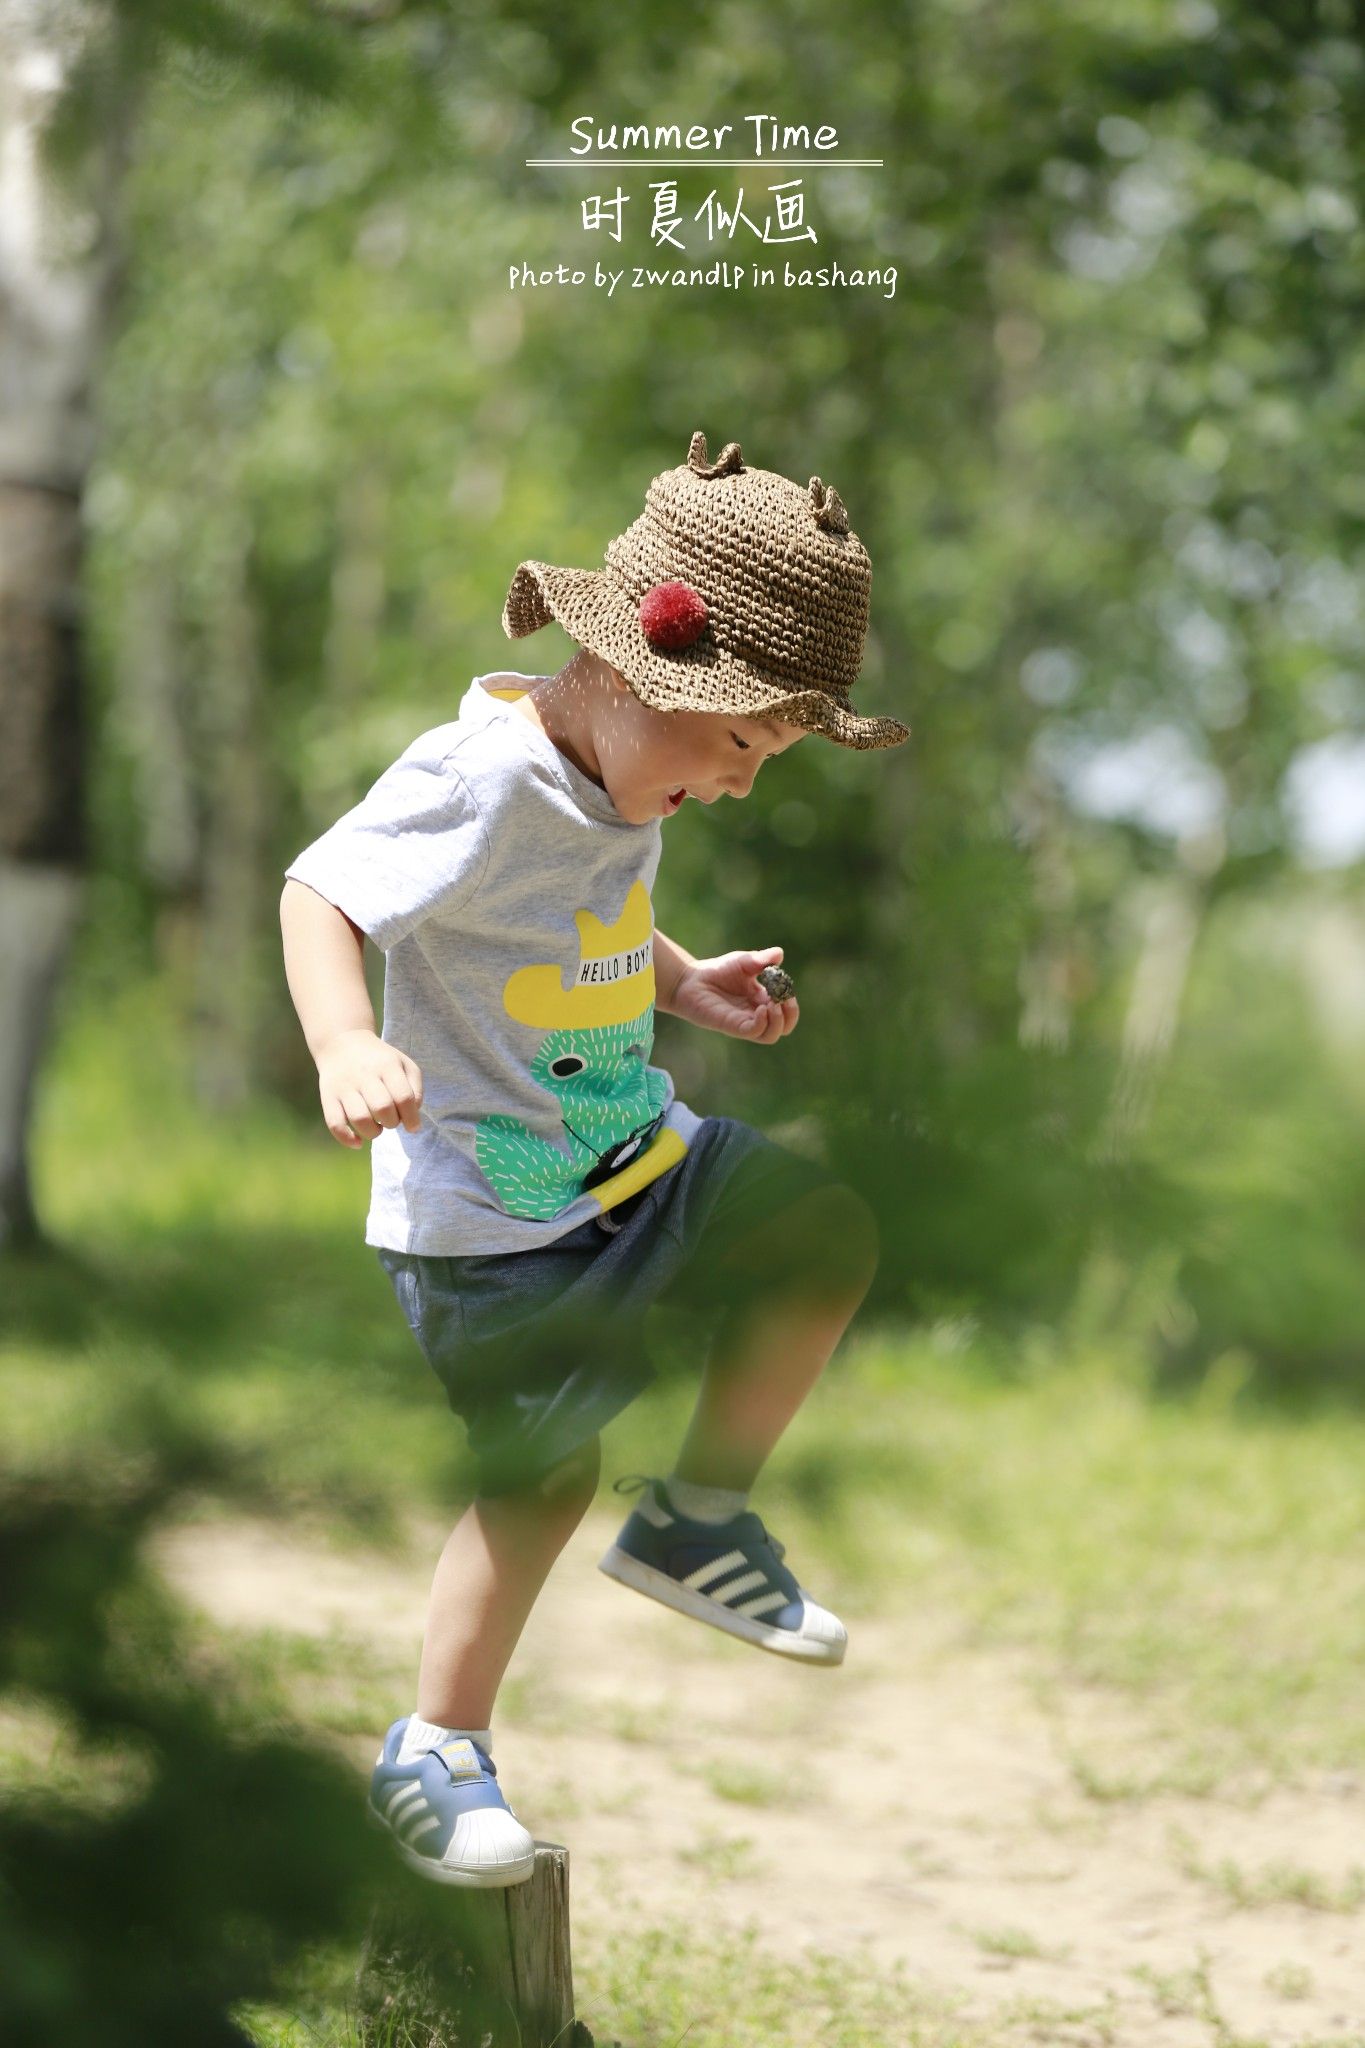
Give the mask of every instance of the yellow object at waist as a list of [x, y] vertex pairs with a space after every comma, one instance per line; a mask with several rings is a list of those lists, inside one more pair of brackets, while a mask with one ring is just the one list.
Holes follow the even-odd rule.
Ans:
[[676, 1129], [665, 1126], [648, 1146], [617, 1174], [601, 1184], [586, 1191], [594, 1197], [603, 1211], [613, 1207], [646, 1186], [678, 1162], [688, 1151], [688, 1143]]

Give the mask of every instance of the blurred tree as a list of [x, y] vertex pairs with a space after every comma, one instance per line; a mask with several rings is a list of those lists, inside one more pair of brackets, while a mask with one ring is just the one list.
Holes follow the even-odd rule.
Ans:
[[[96, 398], [127, 267], [122, 196], [145, 92], [176, 46], [248, 74], [255, 89], [339, 96], [384, 109], [393, 82], [352, 40], [368, 17], [361, 9], [348, 27], [305, 10], [252, 19], [249, 10], [208, 0], [189, 16], [150, 0], [2, 0], [0, 13], [0, 635], [0, 1251], [41, 1244], [27, 1161], [34, 1077], [82, 899], [80, 878], [87, 859], [84, 499], [96, 441]], [[249, 1076], [260, 995], [250, 973], [259, 908], [250, 885], [260, 874], [264, 798], [248, 534], [234, 500], [227, 506], [213, 616], [208, 771], [222, 793], [203, 842], [204, 934], [214, 965], [203, 1010], [208, 1021], [205, 1095], [239, 1101]], [[181, 879], [195, 835], [184, 732], [175, 715], [173, 608], [162, 559], [153, 560], [139, 586], [148, 613], [131, 624], [147, 666], [140, 729], [149, 817], [167, 822], [154, 836], [158, 861]], [[408, 146], [421, 149], [423, 97], [419, 76], [404, 71]]]
[[135, 96], [114, 34], [106, 42], [96, 127], [78, 186], [59, 194], [43, 155], [42, 136], [91, 34], [109, 28], [97, 16], [6, 1], [0, 9], [0, 749], [0, 1250], [39, 1239], [28, 1173], [28, 1124], [33, 1082], [51, 1009], [79, 909], [81, 872], [87, 857], [81, 499], [95, 439], [90, 392], [109, 328], [121, 261], [116, 217]]

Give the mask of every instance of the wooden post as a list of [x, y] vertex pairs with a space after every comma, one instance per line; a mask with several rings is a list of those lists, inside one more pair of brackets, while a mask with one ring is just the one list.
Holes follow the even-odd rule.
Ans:
[[376, 1904], [356, 1979], [358, 2035], [365, 2048], [400, 2040], [425, 2048], [594, 2048], [592, 2033], [574, 2018], [569, 1913], [569, 1854], [562, 1845], [537, 1841], [534, 1875], [523, 1883], [501, 1888], [444, 1887], [396, 1863], [385, 1873], [383, 1894]]

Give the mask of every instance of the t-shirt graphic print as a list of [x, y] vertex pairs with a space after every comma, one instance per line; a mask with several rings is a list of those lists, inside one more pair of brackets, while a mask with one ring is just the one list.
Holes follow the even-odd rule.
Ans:
[[[566, 1147], [539, 1136], [518, 1119], [499, 1113], [483, 1118], [476, 1127], [476, 1160], [505, 1209], [516, 1216], [554, 1217], [579, 1195], [622, 1170], [656, 1130], [668, 1100], [665, 1074], [649, 1067], [654, 1019], [653, 923], [650, 897], [639, 879], [633, 882], [619, 918], [607, 925], [589, 908], [576, 912], [580, 959], [576, 977], [566, 991], [558, 966], [524, 965], [509, 978], [503, 990], [503, 1006], [513, 1020], [547, 1033], [530, 1066], [531, 1078], [559, 1101]], [[613, 1178], [612, 1196], [623, 1198]]]

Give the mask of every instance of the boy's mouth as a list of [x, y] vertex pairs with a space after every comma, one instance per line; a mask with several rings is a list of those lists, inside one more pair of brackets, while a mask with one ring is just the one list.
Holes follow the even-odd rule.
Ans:
[[668, 793], [666, 797], [666, 804], [667, 814], [672, 814], [680, 808], [688, 793], [685, 787]]

